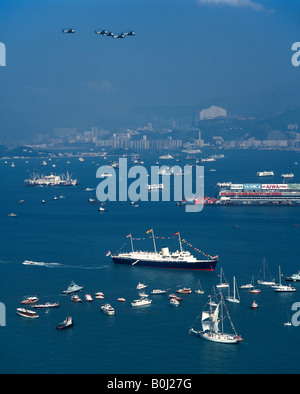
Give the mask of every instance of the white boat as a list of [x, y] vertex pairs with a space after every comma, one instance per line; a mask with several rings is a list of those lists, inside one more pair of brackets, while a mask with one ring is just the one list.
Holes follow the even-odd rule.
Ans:
[[74, 303], [79, 303], [83, 301], [79, 298], [79, 296], [78, 295], [74, 295], [71, 297], [71, 301], [76, 302]]
[[281, 280], [281, 275], [282, 277], [280, 265], [279, 267], [279, 284], [274, 286], [271, 287], [273, 287], [275, 292], [296, 292], [296, 288], [295, 288], [290, 285], [282, 285]]
[[[221, 267], [220, 274], [220, 283], [217, 285], [215, 286], [218, 288], [228, 288], [229, 286], [229, 284], [226, 279], [224, 273], [223, 269]], [[224, 283], [223, 281], [224, 278]]]
[[59, 307], [59, 302], [53, 303], [46, 302], [45, 304], [40, 304], [32, 305], [32, 308], [39, 309], [46, 309]]
[[38, 302], [39, 301], [38, 297], [34, 296], [30, 296], [32, 297], [27, 297], [20, 303], [23, 304], [34, 304]]
[[258, 308], [258, 303], [257, 305], [256, 301], [253, 301], [251, 308], [254, 309]]
[[179, 301], [175, 298], [171, 298], [169, 302], [170, 305], [175, 306], [179, 306]]
[[142, 298], [135, 300], [132, 302], [131, 303], [132, 306], [135, 307], [150, 305], [152, 302], [152, 300], [145, 298]]
[[274, 172], [272, 171], [264, 171], [260, 172], [257, 172], [257, 176], [260, 177], [265, 177], [274, 176]]
[[281, 177], [284, 178], [294, 178], [294, 174], [292, 173], [288, 174], [281, 174]]
[[233, 303], [240, 303], [240, 298], [236, 282], [236, 279], [234, 275], [233, 280], [233, 296], [230, 295], [230, 287], [228, 287], [228, 297], [226, 297], [226, 300]]
[[[263, 261], [263, 278], [257, 280], [257, 283], [261, 285], [272, 286], [276, 284], [274, 280], [272, 277], [265, 259]], [[270, 280], [266, 280], [266, 269], [267, 269], [269, 274]]]
[[[209, 341], [227, 344], [237, 344], [244, 340], [237, 333], [230, 318], [223, 296], [220, 292], [220, 301], [216, 303], [215, 308], [213, 305], [212, 298], [210, 295], [208, 305], [209, 309], [204, 308], [201, 315], [202, 331], [196, 330], [193, 328], [190, 329], [190, 333], [192, 333], [201, 338]], [[224, 332], [224, 320], [226, 317], [230, 319], [231, 326], [233, 330], [233, 334], [229, 334]], [[223, 311], [223, 306], [225, 306], [226, 315], [224, 318]], [[219, 329], [219, 322], [221, 322], [221, 329]], [[221, 315], [219, 318], [219, 313]]]
[[243, 290], [247, 290], [255, 288], [254, 287], [254, 277], [252, 277], [251, 283], [250, 283], [243, 285], [239, 286], [239, 289]]
[[17, 310], [16, 310], [18, 315], [26, 318], [35, 319], [39, 317], [35, 311], [28, 310], [23, 308], [17, 308]]
[[109, 315], [113, 315], [115, 314], [115, 310], [110, 304], [106, 303], [105, 305], [101, 306], [101, 311], [105, 314]]
[[139, 282], [136, 288], [138, 290], [144, 289], [145, 288], [149, 286], [144, 284], [140, 282]]
[[200, 294], [204, 294], [204, 290], [203, 290], [199, 279], [198, 278], [197, 285], [195, 291], [195, 293]]
[[159, 159], [164, 159], [162, 160], [167, 159], [174, 159], [174, 157], [169, 154], [165, 154], [167, 155], [160, 156]]
[[92, 302], [93, 300], [93, 299], [90, 294], [86, 294], [85, 296], [85, 300], [88, 302]]
[[290, 277], [285, 277], [285, 281], [300, 281], [300, 271], [298, 271], [298, 272], [294, 274]]
[[166, 291], [164, 290], [159, 289], [155, 289], [151, 291], [151, 294], [156, 295], [162, 295], [166, 294]]
[[139, 295], [142, 299], [143, 297], [147, 298], [148, 297], [148, 293], [147, 295], [144, 291], [140, 292], [139, 291]]

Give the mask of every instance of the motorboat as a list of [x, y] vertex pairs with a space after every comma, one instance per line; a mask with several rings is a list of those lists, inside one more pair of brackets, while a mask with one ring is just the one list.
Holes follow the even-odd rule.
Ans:
[[35, 319], [39, 317], [35, 311], [28, 310], [23, 308], [17, 308], [16, 312], [17, 312], [18, 315], [26, 318]]
[[23, 304], [33, 304], [39, 301], [39, 299], [35, 296], [31, 297], [27, 297], [20, 303]]
[[135, 300], [132, 302], [131, 303], [132, 306], [135, 307], [150, 305], [152, 302], [152, 300], [145, 298], [142, 298]]
[[170, 305], [175, 306], [179, 306], [179, 301], [175, 298], [171, 298], [169, 302]]
[[76, 302], [74, 303], [79, 303], [83, 301], [79, 298], [79, 296], [78, 295], [74, 295], [71, 297], [71, 301]]
[[117, 301], [122, 302], [126, 302], [126, 299], [121, 297], [117, 299]]
[[165, 290], [155, 289], [151, 291], [151, 294], [156, 295], [162, 295], [166, 294], [166, 291]]
[[144, 284], [140, 282], [139, 282], [136, 288], [138, 290], [144, 289], [145, 288], [149, 286]]
[[115, 314], [115, 310], [110, 304], [106, 303], [105, 305], [101, 306], [101, 311], [105, 314], [109, 315], [113, 315]]
[[300, 271], [298, 271], [298, 272], [289, 277], [285, 277], [285, 281], [300, 281]]
[[92, 302], [93, 300], [93, 299], [90, 294], [86, 294], [85, 296], [85, 300], [88, 302]]
[[176, 290], [176, 293], [183, 294], [191, 294], [192, 292], [191, 288], [185, 288], [184, 286], [184, 288]]
[[74, 324], [72, 317], [68, 316], [65, 320], [56, 327], [58, 331], [59, 330], [63, 330], [69, 328], [70, 328], [75, 325]]

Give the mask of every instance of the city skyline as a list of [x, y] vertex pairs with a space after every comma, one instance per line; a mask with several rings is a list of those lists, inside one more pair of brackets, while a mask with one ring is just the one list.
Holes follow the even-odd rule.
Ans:
[[[292, 43], [298, 40], [297, 13], [299, 6], [295, 0], [287, 3], [282, 1], [211, 1], [181, 0], [169, 1], [129, 0], [125, 3], [118, 0], [98, 2], [93, 0], [85, 1], [30, 1], [25, 5], [19, 0], [2, 2], [3, 22], [0, 28], [0, 39], [7, 47], [7, 66], [0, 68], [0, 81], [2, 88], [0, 113], [2, 121], [0, 134], [12, 136], [31, 135], [35, 133], [48, 133], [56, 127], [77, 127], [81, 129], [95, 125], [105, 128], [132, 127], [147, 123], [168, 124], [169, 120], [215, 105], [226, 109], [233, 114], [262, 117], [300, 104], [300, 95], [297, 88], [300, 69], [292, 66]], [[102, 28], [117, 32], [134, 30], [137, 35], [121, 40], [112, 40], [95, 35], [94, 30]], [[63, 34], [61, 28], [75, 28], [75, 34]]]

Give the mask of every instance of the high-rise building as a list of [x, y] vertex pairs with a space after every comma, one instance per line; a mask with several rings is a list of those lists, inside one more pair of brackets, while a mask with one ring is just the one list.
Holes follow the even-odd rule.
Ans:
[[210, 119], [214, 119], [218, 117], [227, 117], [227, 110], [224, 109], [220, 107], [215, 106], [211, 106], [211, 107], [207, 109], [202, 109], [204, 110], [200, 111], [200, 121], [203, 120]]

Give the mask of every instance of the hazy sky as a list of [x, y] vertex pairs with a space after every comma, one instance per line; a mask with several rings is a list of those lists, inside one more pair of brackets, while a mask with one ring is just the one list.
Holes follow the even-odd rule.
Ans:
[[[7, 67], [0, 67], [1, 104], [0, 111], [0, 135], [50, 131], [55, 127], [75, 127], [88, 129], [92, 126], [118, 125], [130, 126], [140, 114], [152, 109], [185, 108], [202, 109], [204, 105], [224, 105], [231, 113], [262, 116], [300, 104], [300, 68], [291, 66], [292, 43], [300, 40], [300, 1], [290, 0], [81, 0], [0, 0], [0, 41], [6, 45]], [[118, 33], [131, 30], [136, 31], [136, 36], [119, 40], [95, 35], [94, 29], [105, 29]], [[75, 34], [63, 34], [61, 28], [72, 28], [76, 30]]]

